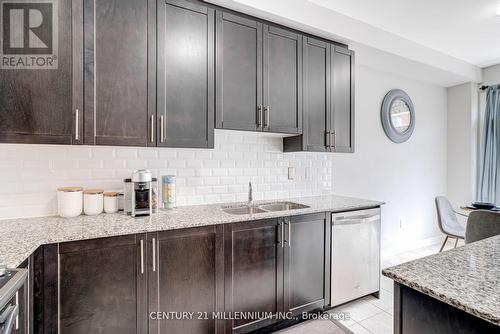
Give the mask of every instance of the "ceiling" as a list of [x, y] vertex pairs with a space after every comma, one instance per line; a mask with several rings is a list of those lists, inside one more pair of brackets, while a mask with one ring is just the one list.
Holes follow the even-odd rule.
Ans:
[[312, 3], [324, 7], [388, 32], [480, 67], [484, 67], [500, 63], [500, 16], [496, 16], [496, 8], [500, 1], [483, 0], [371, 0], [307, 0]]

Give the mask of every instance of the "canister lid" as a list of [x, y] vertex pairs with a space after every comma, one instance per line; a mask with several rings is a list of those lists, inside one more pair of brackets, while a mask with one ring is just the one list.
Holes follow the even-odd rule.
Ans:
[[165, 183], [175, 183], [176, 181], [176, 176], [174, 175], [166, 175], [162, 176], [162, 182]]
[[104, 191], [103, 196], [108, 197], [116, 197], [120, 194], [118, 192], [114, 192], [110, 191], [112, 192], [105, 192]]
[[87, 189], [83, 191], [85, 195], [86, 194], [101, 194], [105, 191], [101, 189]]
[[79, 187], [75, 186], [73, 187], [62, 187], [57, 189], [57, 191], [66, 192], [78, 192], [83, 190], [83, 187]]

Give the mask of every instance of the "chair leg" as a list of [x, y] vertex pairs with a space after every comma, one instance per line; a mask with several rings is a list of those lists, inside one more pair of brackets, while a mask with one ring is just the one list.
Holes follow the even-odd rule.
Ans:
[[447, 243], [449, 236], [445, 236], [447, 237], [445, 238], [441, 247], [439, 251], [440, 252], [442, 252], [446, 243]]
[[458, 242], [459, 239], [457, 237], [455, 243], [454, 248], [458, 247], [457, 246]]

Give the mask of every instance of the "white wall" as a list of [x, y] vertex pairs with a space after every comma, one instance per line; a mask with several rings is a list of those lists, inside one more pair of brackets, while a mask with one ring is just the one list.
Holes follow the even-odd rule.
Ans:
[[478, 121], [478, 93], [477, 84], [473, 83], [466, 83], [458, 86], [451, 87], [447, 89], [448, 108], [447, 131], [447, 196], [453, 205], [456, 207], [462, 206], [472, 202], [475, 198], [477, 151], [477, 139], [478, 135], [477, 131]]
[[[436, 241], [440, 234], [437, 226], [434, 202], [434, 197], [446, 193], [446, 116], [447, 112], [446, 89], [441, 87], [422, 83], [362, 66], [356, 66], [356, 115], [356, 150], [354, 154], [336, 154], [334, 158], [334, 193], [377, 199], [387, 202], [383, 209], [382, 240], [383, 252], [387, 254], [411, 248], [416, 245], [423, 245], [427, 242]], [[416, 112], [416, 126], [412, 137], [405, 143], [395, 144], [386, 137], [381, 125], [380, 116], [380, 107], [384, 96], [389, 90], [399, 88], [406, 91], [412, 99]]]
[[490, 66], [483, 69], [483, 79], [482, 84], [487, 85], [491, 85], [500, 84], [500, 64]]
[[[222, 131], [217, 130], [215, 136], [215, 150], [187, 149], [92, 147], [36, 145], [18, 145], [0, 144], [0, 219], [6, 218], [51, 215], [56, 213], [56, 188], [63, 186], [82, 186], [86, 188], [122, 189], [122, 179], [130, 176], [132, 169], [149, 168], [156, 175], [177, 174], [177, 204], [182, 205], [243, 201], [248, 199], [248, 182], [252, 180], [255, 200], [308, 196], [332, 193], [332, 155], [312, 152], [282, 153], [282, 139], [276, 136], [250, 133]], [[296, 180], [288, 180], [288, 167], [296, 167]]]

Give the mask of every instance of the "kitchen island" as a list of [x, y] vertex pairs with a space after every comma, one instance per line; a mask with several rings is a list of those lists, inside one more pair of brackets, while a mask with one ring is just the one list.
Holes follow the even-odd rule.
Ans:
[[426, 333], [500, 333], [500, 235], [450, 250], [383, 270], [383, 275], [395, 280], [394, 307], [394, 334]]

